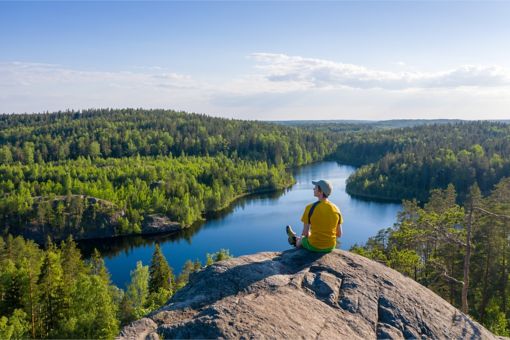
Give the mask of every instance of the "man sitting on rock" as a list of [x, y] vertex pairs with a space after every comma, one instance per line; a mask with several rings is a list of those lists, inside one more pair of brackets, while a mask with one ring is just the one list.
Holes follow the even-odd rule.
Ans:
[[342, 235], [342, 228], [343, 218], [337, 206], [327, 199], [332, 194], [332, 186], [330, 182], [326, 180], [321, 180], [317, 181], [312, 181], [314, 188], [314, 196], [318, 198], [317, 202], [307, 205], [301, 219], [304, 224], [302, 234], [299, 238], [289, 225], [285, 226], [289, 243], [297, 248], [301, 247], [314, 252], [321, 252], [325, 253], [330, 252], [336, 247], [336, 239]]

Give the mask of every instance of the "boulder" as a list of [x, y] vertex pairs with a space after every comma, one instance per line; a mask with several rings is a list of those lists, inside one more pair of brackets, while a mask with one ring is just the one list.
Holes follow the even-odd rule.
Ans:
[[147, 235], [152, 234], [167, 233], [179, 231], [182, 229], [181, 225], [177, 222], [172, 221], [166, 216], [159, 214], [154, 214], [145, 216], [144, 221], [142, 225], [142, 234]]
[[497, 337], [434, 293], [416, 282], [385, 266], [358, 255], [337, 249], [328, 254], [318, 254], [299, 249], [280, 252], [269, 252], [239, 257], [216, 263], [191, 276], [188, 285], [174, 295], [162, 308], [124, 328], [118, 338], [123, 339], [190, 338], [304, 338], [345, 339], [416, 339], [420, 338], [459, 339], [492, 339]]

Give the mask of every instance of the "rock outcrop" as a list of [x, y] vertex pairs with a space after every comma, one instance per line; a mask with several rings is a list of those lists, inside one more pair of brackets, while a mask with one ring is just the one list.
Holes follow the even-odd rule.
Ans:
[[260, 253], [219, 262], [191, 276], [189, 284], [181, 290], [161, 309], [123, 329], [119, 338], [139, 339], [176, 338], [292, 338], [365, 339], [435, 338], [444, 339], [491, 339], [497, 337], [431, 291], [397, 272], [378, 263], [349, 252], [338, 250], [328, 254], [316, 254], [301, 250], [290, 250], [280, 253]]
[[142, 225], [142, 234], [147, 235], [173, 232], [180, 231], [182, 228], [180, 224], [176, 222], [172, 221], [166, 216], [159, 214], [153, 214], [145, 216], [144, 221]]

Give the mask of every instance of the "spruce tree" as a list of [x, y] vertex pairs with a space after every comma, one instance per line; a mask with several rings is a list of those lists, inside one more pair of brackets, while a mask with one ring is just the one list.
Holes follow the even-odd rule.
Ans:
[[47, 251], [46, 256], [43, 262], [38, 282], [39, 299], [42, 323], [39, 337], [51, 337], [59, 334], [59, 323], [63, 321], [65, 317], [67, 306], [65, 305], [63, 271], [60, 261], [59, 254], [55, 253], [51, 251]]
[[158, 292], [160, 288], [170, 291], [172, 290], [175, 282], [175, 278], [173, 272], [166, 259], [162, 253], [159, 244], [156, 244], [150, 267], [149, 288], [149, 293], [154, 293]]
[[100, 252], [95, 248], [92, 256], [91, 257], [89, 261], [90, 269], [90, 273], [94, 275], [97, 275], [102, 278], [105, 282], [109, 283], [110, 281], [110, 276], [107, 270], [103, 259], [101, 256]]
[[84, 263], [81, 258], [81, 254], [74, 241], [72, 236], [68, 236], [67, 241], [62, 241], [60, 246], [62, 254], [62, 265], [64, 277], [64, 284], [69, 287], [73, 284], [78, 277], [79, 273], [85, 272], [85, 268]]
[[17, 270], [11, 274], [8, 284], [7, 289], [4, 296], [5, 314], [9, 315], [13, 313], [15, 309], [20, 309], [24, 306], [22, 304], [23, 284], [21, 274], [19, 269], [15, 269]]

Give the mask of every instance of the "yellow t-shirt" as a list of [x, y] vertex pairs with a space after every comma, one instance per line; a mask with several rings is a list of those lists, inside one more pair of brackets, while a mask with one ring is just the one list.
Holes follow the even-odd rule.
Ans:
[[[343, 219], [339, 209], [336, 205], [329, 201], [322, 201], [316, 205], [310, 220], [311, 227], [310, 228], [310, 235], [308, 239], [309, 243], [313, 246], [320, 249], [332, 248], [336, 246], [336, 235], [337, 225], [343, 223]], [[314, 203], [307, 205], [301, 219], [303, 223], [308, 224], [308, 217], [309, 211], [313, 204]]]

